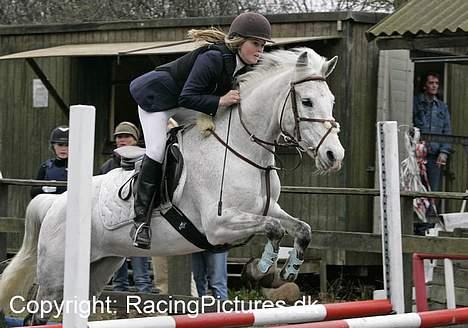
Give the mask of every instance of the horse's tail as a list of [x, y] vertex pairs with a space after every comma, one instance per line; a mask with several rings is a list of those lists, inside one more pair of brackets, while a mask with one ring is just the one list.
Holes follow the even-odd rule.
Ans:
[[[27, 207], [25, 219], [25, 228], [23, 242], [20, 249], [3, 272], [0, 279], [0, 310], [9, 308], [9, 303], [12, 297], [17, 296], [26, 296], [34, 282], [36, 276], [37, 256], [37, 246], [41, 223], [45, 215], [52, 204], [54, 198], [50, 198], [50, 195], [45, 196], [39, 195], [32, 200]], [[45, 204], [44, 200], [49, 200]]]

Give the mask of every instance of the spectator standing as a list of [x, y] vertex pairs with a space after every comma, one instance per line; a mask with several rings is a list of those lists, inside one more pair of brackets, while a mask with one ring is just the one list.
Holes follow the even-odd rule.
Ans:
[[[135, 286], [139, 292], [152, 292], [152, 282], [149, 273], [149, 257], [129, 257], [133, 271], [133, 278]], [[114, 129], [114, 135], [117, 149], [124, 146], [136, 146], [139, 139], [140, 133], [139, 129], [131, 122], [122, 122]], [[128, 264], [126, 259], [123, 264], [115, 273], [113, 277], [113, 291], [128, 291], [129, 286], [128, 273]], [[110, 171], [121, 166], [119, 156], [114, 153], [111, 158], [106, 161], [102, 166], [100, 170], [100, 174], [105, 174]]]
[[[414, 126], [420, 129], [421, 133], [452, 134], [450, 116], [447, 104], [442, 101], [438, 96], [440, 84], [440, 78], [438, 74], [433, 72], [429, 72], [424, 77], [422, 81], [422, 92], [414, 97], [413, 114], [413, 120]], [[451, 151], [451, 145], [442, 143], [430, 142], [426, 144], [427, 149], [426, 168], [429, 185], [432, 191], [441, 191], [442, 168], [446, 165], [448, 157]]]

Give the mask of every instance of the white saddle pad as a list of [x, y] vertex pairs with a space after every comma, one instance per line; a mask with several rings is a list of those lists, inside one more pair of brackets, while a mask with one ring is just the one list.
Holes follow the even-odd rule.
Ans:
[[[112, 170], [103, 176], [98, 200], [97, 210], [105, 228], [109, 230], [113, 230], [133, 222], [134, 213], [133, 206], [133, 194], [126, 202], [118, 197], [118, 192], [120, 188], [134, 173], [134, 171], [126, 171], [119, 168]], [[122, 191], [123, 195], [127, 195], [132, 184], [128, 183]]]
[[[134, 173], [134, 171], [126, 171], [119, 168], [110, 171], [102, 177], [102, 181], [98, 199], [97, 210], [105, 228], [109, 230], [114, 230], [122, 226], [133, 223], [134, 214], [133, 205], [134, 201], [133, 194], [127, 202], [118, 197], [118, 192], [120, 188]], [[184, 166], [182, 172], [178, 185], [174, 193], [172, 202], [176, 205], [180, 202], [184, 185], [185, 185], [187, 174], [186, 166]], [[122, 191], [122, 195], [127, 195], [131, 184], [129, 183], [125, 185]], [[180, 131], [178, 137], [180, 142], [179, 147], [183, 154], [182, 143], [182, 136]]]

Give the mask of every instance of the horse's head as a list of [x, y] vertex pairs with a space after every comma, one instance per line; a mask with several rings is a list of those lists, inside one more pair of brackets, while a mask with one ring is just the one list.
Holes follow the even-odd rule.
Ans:
[[328, 61], [311, 50], [306, 48], [301, 48], [292, 75], [290, 86], [289, 99], [282, 111], [280, 119], [281, 130], [286, 137], [297, 142], [302, 150], [315, 159], [318, 170], [323, 173], [340, 170], [344, 155], [344, 150], [338, 137], [340, 127], [333, 117], [334, 97], [327, 84], [326, 79], [336, 66], [337, 56]]

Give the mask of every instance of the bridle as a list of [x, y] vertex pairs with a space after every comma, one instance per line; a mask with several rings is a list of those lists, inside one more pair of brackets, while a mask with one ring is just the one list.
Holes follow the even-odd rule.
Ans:
[[[280, 126], [281, 132], [285, 137], [285, 139], [291, 140], [295, 144], [303, 151], [311, 150], [316, 157], [320, 147], [334, 128], [339, 130], [339, 125], [334, 118], [329, 119], [319, 118], [312, 118], [300, 116], [297, 104], [296, 90], [294, 86], [310, 81], [326, 81], [326, 77], [315, 75], [313, 75], [298, 81], [290, 82], [290, 89], [283, 104], [280, 119]], [[323, 123], [327, 128], [327, 132], [323, 135], [318, 144], [314, 147], [305, 147], [301, 144], [302, 138], [300, 127], [300, 122], [312, 122]], [[283, 128], [283, 121], [286, 105], [288, 98], [291, 98], [291, 108], [293, 112], [295, 128], [294, 129], [294, 135], [292, 135]]]
[[[326, 81], [325, 77], [317, 75], [313, 75], [297, 81], [292, 81], [290, 84], [290, 88], [283, 104], [280, 116], [280, 129], [285, 141], [286, 142], [280, 143], [276, 140], [272, 142], [261, 139], [254, 135], [247, 127], [242, 117], [242, 109], [240, 103], [238, 107], [238, 111], [241, 124], [245, 130], [250, 136], [251, 141], [256, 143], [273, 153], [275, 153], [272, 150], [264, 146], [270, 146], [293, 147], [298, 149], [303, 152], [310, 150], [313, 152], [314, 157], [317, 156], [320, 147], [331, 132], [335, 129], [339, 129], [339, 123], [333, 118], [329, 119], [321, 118], [312, 118], [300, 116], [297, 104], [296, 90], [294, 86], [310, 81]], [[304, 145], [300, 128], [300, 122], [312, 122], [323, 123], [327, 128], [327, 132], [323, 135], [316, 147], [308, 147]], [[291, 108], [293, 113], [294, 125], [295, 123], [293, 135], [286, 131], [283, 126], [284, 115], [285, 113], [287, 101], [291, 97]]]

